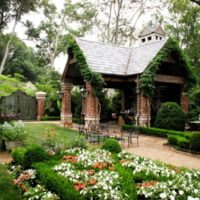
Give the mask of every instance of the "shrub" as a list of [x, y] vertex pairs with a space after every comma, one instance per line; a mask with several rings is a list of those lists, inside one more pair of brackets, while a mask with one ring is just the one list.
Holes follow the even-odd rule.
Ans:
[[14, 149], [13, 149], [12, 153], [12, 157], [13, 159], [16, 163], [22, 165], [20, 166], [24, 166], [24, 156], [26, 152], [26, 149], [21, 147], [19, 147]]
[[19, 193], [14, 186], [13, 182], [13, 178], [7, 171], [6, 167], [1, 165], [0, 166], [0, 199], [3, 200], [7, 200], [11, 199], [16, 200], [21, 200], [22, 198]]
[[74, 189], [73, 185], [69, 180], [62, 176], [54, 172], [47, 164], [43, 163], [36, 163], [38, 164], [34, 164], [34, 167], [37, 171], [37, 175], [42, 184], [46, 186], [46, 188], [52, 192], [55, 192], [61, 199], [66, 200], [83, 200], [84, 198]]
[[183, 149], [189, 149], [189, 140], [184, 137], [183, 137], [176, 135], [168, 135], [168, 143], [172, 145], [175, 145]]
[[43, 121], [51, 121], [60, 120], [60, 116], [42, 116], [40, 120]]
[[77, 136], [79, 137], [75, 138], [74, 142], [73, 140], [71, 146], [73, 148], [79, 147], [80, 148], [87, 149], [86, 141], [84, 137], [82, 136]]
[[26, 137], [26, 133], [24, 123], [21, 121], [16, 121], [18, 122], [14, 122], [13, 124], [6, 122], [2, 125], [2, 134], [1, 136], [4, 140], [13, 141], [11, 140], [16, 141], [20, 141], [25, 139]]
[[[145, 127], [139, 126], [138, 128], [140, 133], [148, 135], [151, 135], [161, 137], [167, 137], [169, 135], [176, 135], [184, 137], [189, 140], [193, 134], [194, 133], [186, 132], [176, 131], [172, 130], [168, 130], [156, 128]], [[128, 130], [133, 131], [135, 130], [135, 126], [129, 125], [124, 125], [123, 127], [122, 125], [122, 130]]]
[[121, 152], [122, 149], [121, 148], [120, 144], [115, 139], [111, 138], [108, 139], [107, 138], [102, 146], [102, 150], [103, 149], [110, 151], [112, 153], [117, 153]]
[[185, 116], [180, 107], [177, 103], [171, 102], [167, 102], [163, 104], [162, 104], [157, 114], [155, 123], [155, 127], [160, 128], [171, 130], [180, 130], [178, 131], [184, 130], [185, 124]]
[[190, 143], [190, 141], [185, 138], [181, 137], [182, 138], [179, 138], [178, 142], [178, 146], [183, 149], [189, 149]]
[[29, 146], [28, 146], [24, 155], [24, 160], [23, 167], [26, 168], [30, 168], [32, 164], [36, 162], [40, 162], [48, 159], [48, 156], [44, 149], [40, 146], [36, 145], [31, 145]]
[[173, 135], [169, 135], [168, 138], [168, 143], [172, 145], [177, 145], [178, 143], [178, 141], [177, 136]]
[[198, 133], [195, 134], [194, 133], [190, 140], [190, 149], [193, 151], [200, 151], [200, 134]]

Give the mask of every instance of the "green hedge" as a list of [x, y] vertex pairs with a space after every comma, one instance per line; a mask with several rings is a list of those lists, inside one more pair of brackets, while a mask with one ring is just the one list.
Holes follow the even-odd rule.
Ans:
[[193, 151], [199, 151], [200, 153], [200, 135], [198, 132], [197, 134], [193, 134], [193, 135], [190, 140], [190, 149]]
[[184, 137], [179, 136], [175, 135], [168, 135], [168, 143], [172, 145], [178, 146], [180, 148], [185, 149], [189, 149], [190, 141]]
[[31, 145], [24, 148], [20, 147], [16, 148], [12, 151], [12, 156], [14, 160], [17, 164], [19, 164], [25, 169], [26, 169], [30, 168], [33, 163], [37, 162], [41, 162], [46, 160], [50, 157], [48, 155], [42, 147], [38, 145]]
[[41, 121], [51, 121], [60, 120], [60, 116], [43, 116], [42, 118], [41, 116]]
[[[174, 135], [181, 136], [189, 140], [193, 134], [193, 133], [188, 132], [184, 132], [171, 130], [167, 130], [163, 129], [155, 128], [146, 127], [138, 126], [139, 132], [143, 134], [156, 136], [161, 137], [165, 137], [166, 139], [168, 135]], [[137, 126], [131, 125], [124, 125], [123, 127], [122, 125], [122, 130], [129, 130], [134, 131], [136, 127]]]
[[36, 168], [38, 178], [43, 185], [49, 190], [56, 193], [61, 199], [62, 200], [82, 200], [84, 199], [74, 188], [72, 183], [64, 177], [58, 174], [51, 169], [52, 166], [46, 163], [36, 163], [34, 166], [35, 170]]

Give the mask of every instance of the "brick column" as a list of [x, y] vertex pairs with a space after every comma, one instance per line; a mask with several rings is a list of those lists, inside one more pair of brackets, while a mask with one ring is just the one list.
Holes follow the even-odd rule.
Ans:
[[189, 111], [189, 100], [187, 94], [185, 92], [181, 92], [181, 96], [180, 103], [182, 111], [186, 113]]
[[93, 95], [93, 89], [91, 84], [87, 83], [86, 82], [86, 86], [87, 96], [85, 100], [85, 124], [86, 128], [89, 124], [98, 124], [100, 119], [99, 112], [99, 103], [98, 98]]
[[72, 120], [71, 103], [71, 96], [72, 84], [68, 82], [66, 83], [62, 83], [61, 85], [62, 99], [61, 116], [61, 123], [65, 125], [70, 126], [72, 125]]
[[45, 105], [46, 93], [44, 92], [38, 92], [36, 93], [37, 107], [37, 120], [40, 121], [41, 117], [45, 115]]
[[140, 110], [139, 121], [139, 125], [146, 126], [150, 126], [150, 109], [149, 100], [145, 97], [141, 95], [140, 98]]

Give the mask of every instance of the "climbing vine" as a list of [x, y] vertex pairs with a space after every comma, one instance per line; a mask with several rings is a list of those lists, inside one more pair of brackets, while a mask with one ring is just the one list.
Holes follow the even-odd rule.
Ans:
[[72, 50], [74, 57], [75, 55], [76, 61], [76, 65], [79, 69], [82, 76], [84, 80], [92, 85], [94, 89], [94, 95], [98, 97], [98, 98], [102, 95], [102, 91], [105, 84], [104, 80], [101, 74], [96, 72], [91, 71], [88, 65], [85, 57], [82, 51], [74, 38], [71, 38], [68, 43], [68, 47], [71, 51]]
[[143, 95], [144, 96], [149, 97], [153, 96], [155, 89], [155, 82], [154, 78], [158, 70], [162, 63], [164, 63], [167, 59], [169, 55], [174, 54], [177, 62], [178, 67], [180, 67], [186, 70], [186, 84], [185, 89], [186, 91], [190, 89], [196, 83], [196, 79], [193, 72], [192, 73], [192, 68], [187, 58], [182, 49], [181, 49], [176, 41], [170, 38], [154, 59], [151, 62], [143, 74], [141, 75], [140, 80], [140, 88]]

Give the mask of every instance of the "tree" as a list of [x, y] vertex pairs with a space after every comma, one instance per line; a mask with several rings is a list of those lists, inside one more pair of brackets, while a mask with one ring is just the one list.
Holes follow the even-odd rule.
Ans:
[[199, 7], [200, 5], [200, 0], [180, 0], [182, 1], [178, 0], [171, 0], [173, 4], [174, 3], [180, 3], [178, 4], [182, 3], [180, 4], [185, 4], [185, 5], [190, 3], [191, 2], [197, 4]]
[[99, 0], [97, 8], [99, 13], [98, 18], [98, 22], [97, 24], [100, 31], [100, 37], [103, 42], [105, 42], [117, 44], [124, 44], [129, 43], [130, 46], [136, 37], [134, 35], [136, 31], [136, 27], [139, 20], [146, 12], [151, 10], [153, 7], [155, 11], [160, 8], [159, 7], [159, 3], [158, 5], [155, 4], [155, 0], [153, 4], [149, 4], [150, 0], [148, 2], [143, 0]]
[[2, 30], [6, 27], [8, 23], [12, 18], [11, 13], [9, 11], [11, 4], [11, 0], [1, 0], [0, 3], [0, 33], [2, 33]]
[[[60, 12], [53, 3], [48, 0], [43, 0], [40, 5], [42, 9], [43, 14], [45, 18], [39, 25], [38, 27], [35, 27], [31, 21], [27, 21], [25, 25], [26, 25], [27, 29], [26, 33], [29, 39], [35, 42], [41, 56], [45, 58], [48, 65], [54, 70], [54, 60], [61, 52], [65, 52], [67, 49], [67, 42], [69, 34], [72, 34], [78, 36], [82, 36], [92, 28], [94, 21], [95, 14], [96, 12], [94, 7], [91, 3], [86, 0], [82, 1], [78, 1], [74, 3], [70, 0], [65, 0], [64, 8]], [[79, 28], [75, 28], [74, 23], [77, 27]]]
[[190, 61], [194, 67], [195, 71], [197, 75], [200, 75], [200, 55], [198, 51], [196, 50], [200, 48], [200, 39], [199, 35], [200, 29], [200, 8], [199, 6], [195, 6], [191, 4], [187, 4], [183, 5], [182, 3], [177, 3], [172, 5], [170, 9], [172, 15], [171, 16], [171, 22], [166, 24], [166, 29], [171, 37], [175, 37], [180, 43], [180, 44], [190, 59]]
[[[8, 3], [4, 4], [4, 6], [6, 5], [8, 6], [9, 4], [9, 11], [7, 7], [3, 9], [7, 9], [7, 12], [6, 17], [2, 17], [3, 28], [5, 26], [11, 16], [14, 20], [14, 24], [12, 30], [11, 35], [6, 45], [5, 52], [3, 58], [1, 62], [0, 69], [0, 75], [3, 72], [6, 61], [8, 55], [11, 42], [13, 38], [16, 27], [18, 22], [20, 22], [22, 16], [30, 11], [34, 11], [35, 10], [38, 3], [38, 0], [9, 0], [10, 4]], [[1, 14], [3, 14], [6, 12], [3, 10]], [[3, 1], [2, 3], [4, 3]]]
[[[31, 47], [27, 47], [25, 43], [15, 36], [14, 35], [10, 46], [10, 52], [7, 59], [3, 73], [3, 74], [8, 75], [15, 76], [15, 74], [20, 74], [24, 76], [26, 81], [27, 80], [32, 81], [37, 81], [38, 79], [39, 74], [43, 74], [42, 69], [43, 69], [41, 61]], [[2, 59], [5, 46], [7, 42], [10, 38], [10, 34], [6, 34], [8, 35], [0, 35], [0, 60]]]

